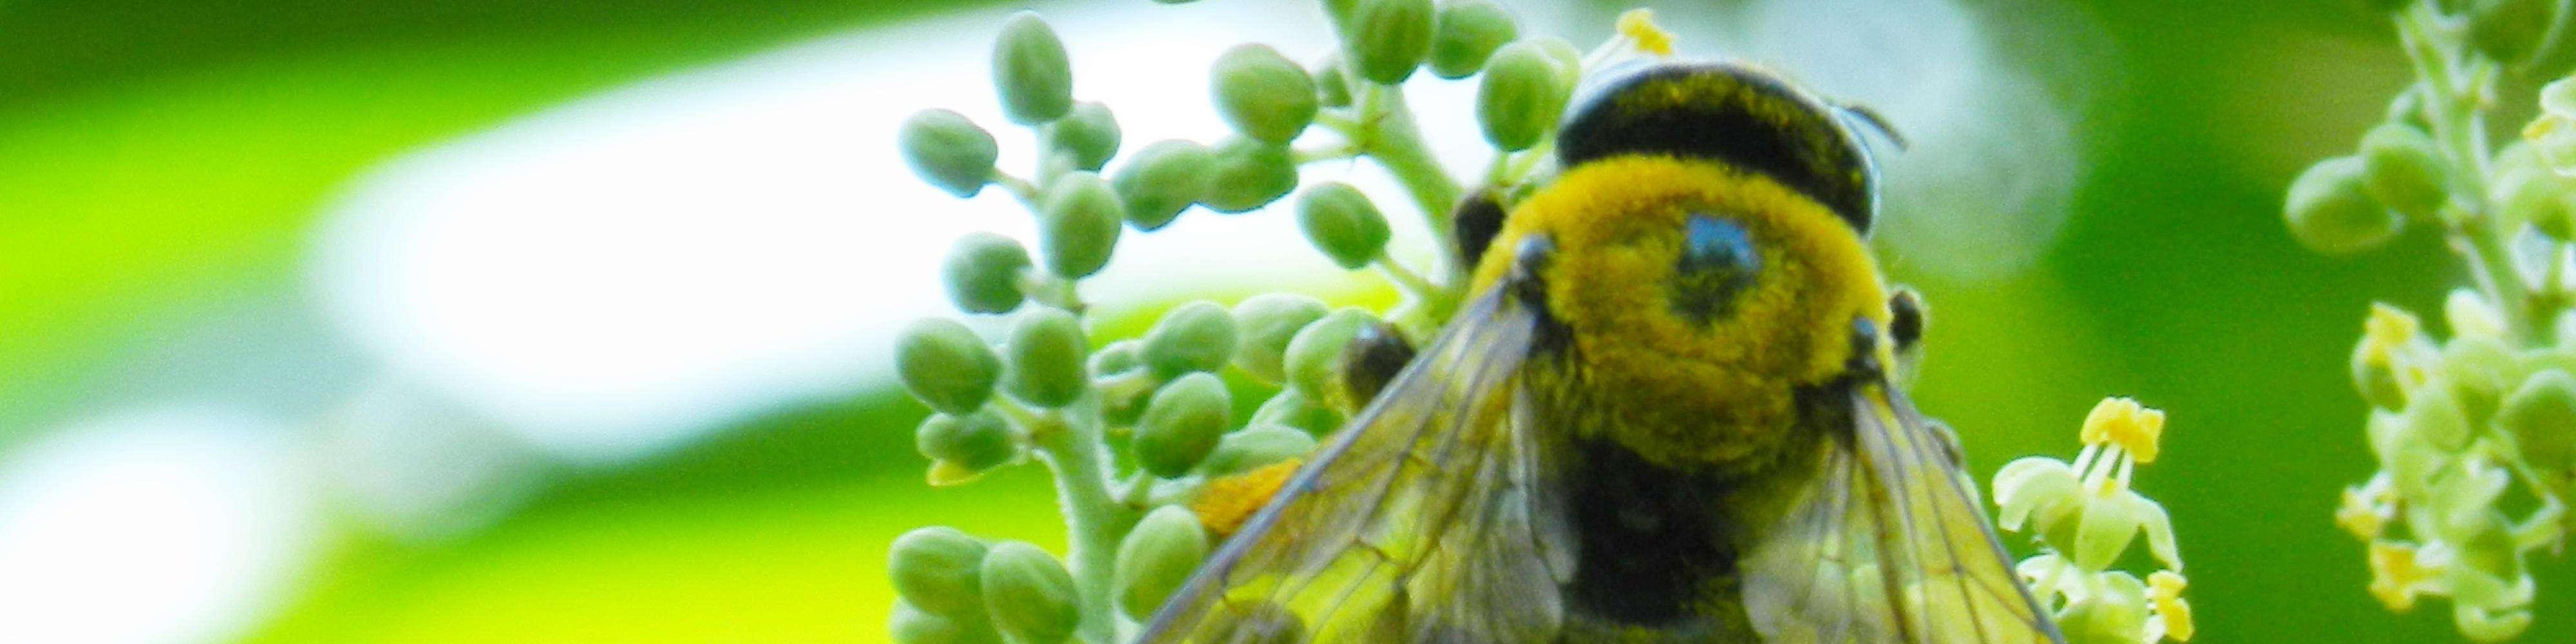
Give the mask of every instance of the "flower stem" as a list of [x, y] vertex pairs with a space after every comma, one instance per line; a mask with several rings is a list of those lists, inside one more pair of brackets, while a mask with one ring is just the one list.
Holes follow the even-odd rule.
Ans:
[[[1447, 216], [1465, 191], [1433, 155], [1421, 134], [1401, 88], [1397, 86], [1372, 86], [1366, 89], [1362, 104], [1362, 136], [1357, 142], [1362, 152], [1383, 167], [1403, 186], [1418, 208], [1432, 233], [1436, 249], [1455, 248], [1453, 225]], [[1464, 269], [1446, 257], [1445, 251], [1439, 261], [1444, 284], [1460, 284]]]
[[[1052, 411], [1039, 415], [1031, 436], [1036, 448], [1053, 473], [1068, 531], [1067, 565], [1076, 583], [1080, 615], [1077, 632], [1080, 639], [1091, 644], [1115, 643], [1120, 628], [1111, 604], [1116, 551], [1122, 536], [1135, 525], [1139, 514], [1112, 495], [1098, 411], [1078, 408], [1070, 411]], [[1096, 399], [1085, 405], [1096, 405]]]
[[2453, 169], [2455, 197], [2444, 218], [2452, 225], [2452, 246], [2469, 261], [2478, 286], [2502, 311], [2510, 338], [2527, 343], [2547, 321], [2539, 318], [2547, 313], [2533, 307], [2531, 286], [2514, 259], [2507, 229], [2495, 223], [2495, 205], [2487, 201], [2490, 165], [2483, 106], [2495, 76], [2487, 70], [2462, 70], [2457, 27], [2444, 24], [2429, 4], [2421, 3], [2396, 15], [2396, 25], [2403, 48], [2424, 84], [2423, 112]]
[[990, 174], [993, 183], [1004, 188], [1025, 205], [1034, 210], [1038, 209], [1038, 187], [1030, 180], [996, 169]]

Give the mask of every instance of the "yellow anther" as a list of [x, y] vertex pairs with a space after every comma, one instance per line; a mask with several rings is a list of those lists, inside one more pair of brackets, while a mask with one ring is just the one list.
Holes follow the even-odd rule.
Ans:
[[2343, 501], [2334, 514], [2336, 523], [2360, 539], [2367, 541], [2377, 539], [2384, 531], [2390, 517], [2380, 509], [2375, 501], [2359, 489], [2348, 487], [2343, 491]]
[[2089, 413], [2079, 435], [2087, 445], [2113, 444], [2129, 452], [2138, 464], [2151, 463], [2158, 456], [2160, 439], [2165, 417], [2161, 410], [2143, 407], [2134, 400], [2126, 397], [2111, 397], [2103, 400]]
[[2435, 572], [2419, 566], [2414, 546], [2388, 541], [2374, 541], [2369, 546], [2368, 561], [2373, 576], [2368, 590], [2393, 611], [2403, 612], [2411, 609], [2415, 602], [2415, 597], [2425, 583], [2433, 578]]
[[2385, 350], [2392, 350], [2410, 343], [2420, 331], [2420, 321], [2413, 315], [2399, 308], [2383, 303], [2373, 303], [2369, 314], [2365, 321], [2365, 335], [2368, 340]]
[[1639, 50], [1662, 57], [1672, 56], [1673, 36], [1653, 22], [1652, 10], [1637, 7], [1622, 13], [1616, 20], [1616, 32], [1633, 40]]
[[2187, 580], [2179, 573], [2169, 570], [2159, 570], [2148, 577], [2150, 601], [2156, 614], [2163, 619], [2166, 637], [2177, 642], [2187, 642], [2195, 632], [2190, 604], [2179, 596], [2187, 585]]

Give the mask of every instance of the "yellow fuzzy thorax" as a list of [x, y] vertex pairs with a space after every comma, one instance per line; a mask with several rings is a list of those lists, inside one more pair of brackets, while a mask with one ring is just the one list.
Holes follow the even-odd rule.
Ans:
[[[1696, 470], [1761, 468], [1813, 439], [1794, 431], [1796, 390], [1828, 382], [1846, 371], [1855, 319], [1866, 316], [1885, 328], [1887, 299], [1874, 263], [1858, 235], [1817, 201], [1766, 178], [1714, 162], [1658, 156], [1617, 156], [1580, 164], [1513, 210], [1477, 270], [1475, 289], [1489, 288], [1508, 273], [1521, 238], [1546, 234], [1556, 249], [1539, 276], [1544, 283], [1548, 316], [1568, 331], [1562, 360], [1533, 360], [1523, 373], [1528, 390], [1576, 437], [1612, 439], [1662, 466]], [[1762, 264], [1754, 280], [1723, 314], [1700, 323], [1675, 312], [1672, 296], [1687, 218], [1696, 212], [1734, 219], [1749, 233]]]

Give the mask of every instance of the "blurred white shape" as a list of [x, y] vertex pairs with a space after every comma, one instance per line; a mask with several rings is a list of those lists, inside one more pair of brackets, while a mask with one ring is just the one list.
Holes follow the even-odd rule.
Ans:
[[420, 389], [389, 381], [366, 384], [318, 423], [321, 433], [319, 466], [349, 509], [398, 538], [428, 540], [452, 536], [481, 527], [507, 513], [532, 494], [545, 479], [542, 459], [490, 420]]
[[[1683, 24], [1684, 30], [1725, 33], [1725, 55], [1770, 63], [1831, 97], [1867, 105], [1888, 118], [1910, 145], [1900, 152], [1879, 138], [1877, 158], [1883, 172], [1882, 213], [1874, 235], [1896, 266], [1923, 269], [1954, 280], [1996, 279], [2021, 271], [2053, 245], [2068, 216], [2081, 162], [2070, 106], [2060, 104], [2030, 72], [1997, 60], [1993, 41], [1966, 9], [1948, 0], [1774, 0], [1750, 4], [1735, 21]], [[2013, 15], [2034, 20], [2048, 17], [2039, 12]]]
[[[891, 333], [913, 317], [950, 313], [935, 268], [953, 238], [976, 229], [1034, 239], [1028, 215], [999, 188], [962, 203], [920, 183], [896, 155], [895, 126], [913, 111], [938, 105], [957, 109], [989, 127], [1004, 144], [1006, 168], [1026, 168], [1033, 153], [1029, 133], [1000, 119], [987, 78], [988, 35], [1002, 14], [981, 12], [879, 29], [642, 83], [400, 159], [365, 178], [332, 212], [312, 262], [314, 281], [335, 318], [397, 372], [494, 418], [544, 453], [584, 465], [620, 462], [661, 451], [725, 423], [804, 401], [846, 396], [888, 382]], [[1305, 3], [1269, 2], [1209, 9], [1152, 7], [1155, 20], [1132, 20], [1126, 11], [1050, 14], [1075, 54], [1078, 96], [1111, 103], [1130, 149], [1161, 138], [1215, 139], [1226, 131], [1207, 103], [1203, 65], [1231, 43], [1268, 36], [1282, 11], [1313, 12]], [[1329, 264], [1307, 248], [1288, 217], [1223, 217], [1195, 211], [1163, 233], [1123, 239], [1118, 262], [1086, 295], [1113, 305], [1230, 284], [1277, 285], [1279, 275], [1314, 275]], [[1277, 43], [1294, 56], [1326, 51], [1320, 16], [1299, 43]]]
[[311, 548], [310, 489], [279, 425], [226, 410], [180, 407], [110, 416], [44, 433], [41, 439], [0, 459], [0, 642], [211, 642], [234, 638], [277, 604]]

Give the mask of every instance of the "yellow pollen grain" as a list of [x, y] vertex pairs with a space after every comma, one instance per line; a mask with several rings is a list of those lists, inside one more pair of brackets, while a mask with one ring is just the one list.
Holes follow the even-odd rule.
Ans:
[[1301, 459], [1289, 459], [1271, 465], [1211, 480], [1205, 486], [1199, 498], [1190, 505], [1191, 510], [1214, 536], [1221, 538], [1231, 535], [1267, 503], [1298, 469]]

